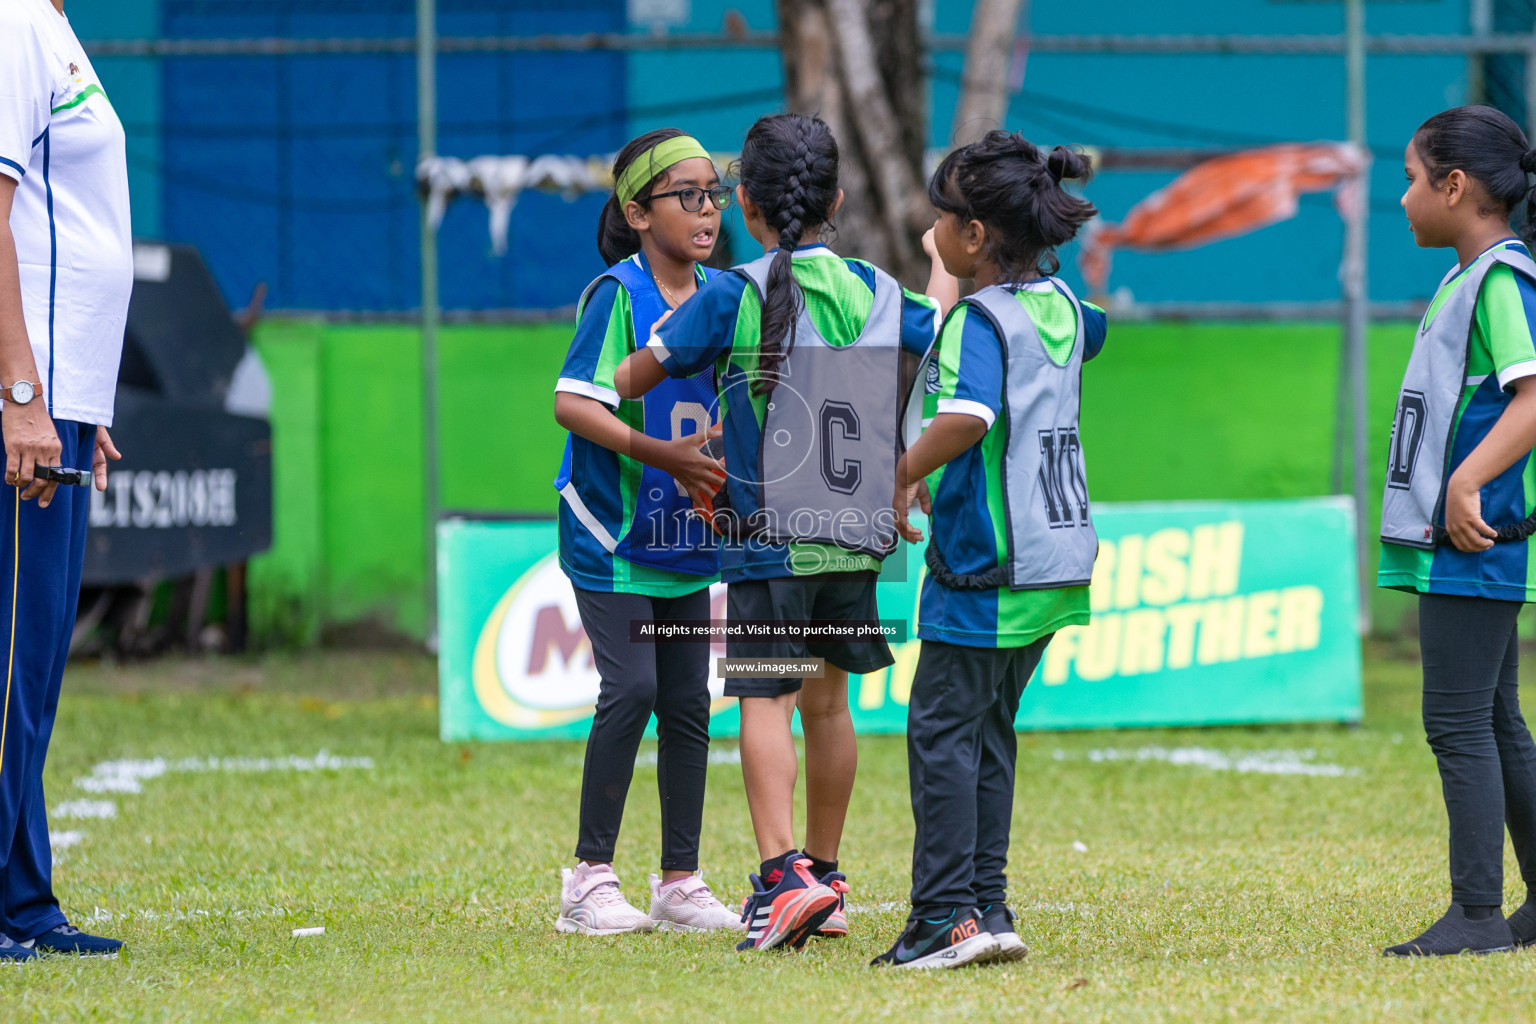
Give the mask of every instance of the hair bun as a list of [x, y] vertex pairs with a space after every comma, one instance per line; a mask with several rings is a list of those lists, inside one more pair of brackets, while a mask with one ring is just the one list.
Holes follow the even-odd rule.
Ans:
[[1048, 172], [1053, 180], [1058, 184], [1064, 179], [1085, 180], [1092, 175], [1092, 165], [1084, 155], [1065, 146], [1057, 145], [1051, 152], [1045, 161]]
[[1536, 173], [1536, 149], [1526, 150], [1519, 160], [1519, 164], [1522, 170], [1528, 173]]

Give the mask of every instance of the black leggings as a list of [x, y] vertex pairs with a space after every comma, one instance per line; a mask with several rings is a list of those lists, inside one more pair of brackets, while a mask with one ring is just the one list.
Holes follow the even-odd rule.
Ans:
[[630, 622], [710, 618], [710, 600], [707, 588], [679, 598], [653, 598], [639, 595], [576, 590], [577, 604], [602, 682], [586, 751], [582, 781], [577, 858], [600, 863], [612, 862], [638, 748], [653, 711], [657, 717], [658, 779], [662, 832], [662, 870], [697, 871], [709, 743], [708, 643], [631, 643]]
[[1419, 615], [1424, 684], [1423, 717], [1427, 739], [1437, 759], [1449, 822], [1449, 852], [1453, 902], [1465, 906], [1494, 906], [1503, 904], [1503, 836], [1506, 823], [1526, 886], [1536, 886], [1536, 747], [1519, 710], [1517, 616], [1522, 607], [1519, 602], [1428, 594], [1420, 596]]

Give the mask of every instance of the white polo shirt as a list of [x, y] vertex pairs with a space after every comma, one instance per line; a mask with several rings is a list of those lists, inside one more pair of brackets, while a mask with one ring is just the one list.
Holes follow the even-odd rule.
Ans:
[[124, 130], [67, 19], [46, 0], [0, 0], [0, 172], [19, 182], [9, 220], [17, 248], [25, 323], [51, 414], [57, 419], [110, 426], [133, 272]]

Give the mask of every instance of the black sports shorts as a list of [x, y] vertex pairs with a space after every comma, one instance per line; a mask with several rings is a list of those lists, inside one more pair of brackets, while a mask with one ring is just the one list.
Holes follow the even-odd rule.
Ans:
[[[727, 589], [728, 621], [755, 620], [878, 620], [876, 593], [877, 572], [864, 571], [820, 574], [777, 579], [731, 582]], [[895, 662], [888, 644], [882, 635], [867, 639], [848, 640], [730, 637], [727, 641], [727, 656], [733, 658], [822, 658], [830, 665], [858, 675], [886, 668]], [[764, 677], [726, 678], [724, 694], [737, 697], [773, 697], [801, 690], [801, 678]]]

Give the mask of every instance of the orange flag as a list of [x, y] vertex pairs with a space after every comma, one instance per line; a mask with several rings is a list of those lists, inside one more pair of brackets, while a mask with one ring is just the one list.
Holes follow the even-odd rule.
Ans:
[[1357, 147], [1346, 143], [1285, 144], [1219, 156], [1201, 163], [1137, 204], [1120, 224], [1100, 224], [1090, 229], [1080, 251], [1079, 267], [1094, 293], [1104, 292], [1114, 248], [1153, 252], [1185, 249], [1240, 235], [1295, 216], [1302, 193], [1336, 190], [1341, 211], [1355, 199], [1355, 184], [1369, 165], [1369, 157]]

